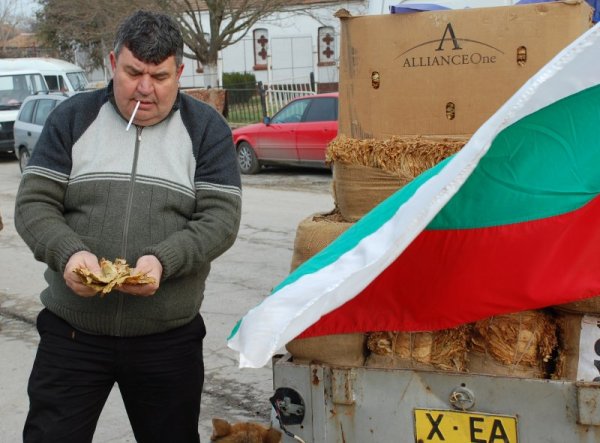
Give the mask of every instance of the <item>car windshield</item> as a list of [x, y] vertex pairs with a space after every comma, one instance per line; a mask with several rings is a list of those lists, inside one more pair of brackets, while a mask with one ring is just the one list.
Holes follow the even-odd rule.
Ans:
[[310, 102], [308, 99], [306, 99], [293, 101], [280, 110], [271, 120], [272, 123], [296, 123], [301, 121], [303, 115], [306, 108]]
[[19, 74], [17, 75], [0, 75], [0, 109], [18, 109], [25, 98], [38, 92], [47, 92], [47, 86], [41, 74]]
[[71, 73], [67, 73], [67, 77], [73, 86], [75, 91], [82, 91], [88, 88], [88, 82], [83, 72], [73, 72]]

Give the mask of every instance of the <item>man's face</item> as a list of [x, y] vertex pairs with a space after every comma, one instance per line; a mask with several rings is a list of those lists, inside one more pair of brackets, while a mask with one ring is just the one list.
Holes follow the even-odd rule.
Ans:
[[178, 89], [178, 82], [183, 70], [183, 64], [177, 68], [174, 55], [169, 57], [159, 64], [145, 63], [136, 58], [128, 48], [122, 46], [118, 59], [113, 51], [109, 54], [113, 73], [113, 82], [114, 94], [117, 106], [122, 115], [130, 119], [138, 100], [140, 104], [133, 121], [134, 125], [145, 126], [156, 124], [165, 118], [170, 112], [175, 101]]

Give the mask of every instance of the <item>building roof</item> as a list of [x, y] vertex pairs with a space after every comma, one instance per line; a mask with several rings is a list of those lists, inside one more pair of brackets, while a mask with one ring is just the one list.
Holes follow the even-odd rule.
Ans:
[[[364, 0], [287, 0], [282, 7], [285, 8], [285, 6], [291, 7], [306, 6], [313, 6], [321, 4], [328, 4], [332, 5], [341, 4], [345, 4], [349, 2], [355, 1], [359, 2]], [[206, 11], [208, 8], [203, 0], [196, 3], [198, 6], [200, 11]], [[249, 1], [237, 0], [237, 4], [238, 3], [248, 4]], [[236, 2], [236, 1], [232, 2], [232, 6], [235, 6]]]

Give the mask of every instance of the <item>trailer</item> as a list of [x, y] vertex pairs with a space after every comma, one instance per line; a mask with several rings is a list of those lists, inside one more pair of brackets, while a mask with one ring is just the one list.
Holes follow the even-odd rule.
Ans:
[[274, 396], [270, 399], [273, 406], [273, 425], [279, 427], [284, 434], [284, 442], [327, 443], [588, 443], [600, 441], [600, 383], [551, 380], [439, 371], [435, 370], [385, 369], [366, 367], [336, 367], [328, 364], [295, 362], [289, 353], [273, 357]]

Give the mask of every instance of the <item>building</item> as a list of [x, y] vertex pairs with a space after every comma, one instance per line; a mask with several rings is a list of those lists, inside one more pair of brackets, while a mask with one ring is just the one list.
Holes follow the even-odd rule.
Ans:
[[[336, 89], [338, 80], [339, 20], [334, 14], [341, 9], [346, 9], [354, 15], [361, 15], [367, 12], [367, 2], [362, 0], [349, 1], [296, 0], [285, 10], [274, 14], [256, 24], [241, 41], [222, 50], [218, 62], [219, 75], [225, 72], [239, 72], [254, 73], [256, 80], [268, 84], [309, 84], [312, 76], [315, 82], [321, 84], [323, 89]], [[182, 87], [206, 87], [203, 68], [198, 62], [187, 59], [181, 81]], [[201, 20], [208, 30], [208, 13], [200, 11]]]

